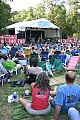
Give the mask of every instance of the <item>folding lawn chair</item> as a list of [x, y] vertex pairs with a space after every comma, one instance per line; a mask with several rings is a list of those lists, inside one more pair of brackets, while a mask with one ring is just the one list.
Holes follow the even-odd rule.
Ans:
[[62, 70], [62, 59], [55, 59], [54, 62], [54, 68], [52, 69], [57, 70], [63, 71]]
[[62, 64], [65, 64], [66, 66], [66, 55], [64, 54], [59, 54], [58, 57], [59, 58], [63, 59], [62, 60]]
[[43, 70], [47, 72], [48, 72], [49, 75], [53, 76], [52, 70], [51, 69], [51, 65], [48, 63], [50, 62], [40, 61], [39, 60], [38, 65], [40, 68], [41, 66]]
[[50, 55], [49, 58], [49, 62], [51, 65], [51, 70], [53, 65], [54, 65], [54, 61], [56, 57], [56, 55], [54, 54], [52, 55]]
[[2, 62], [3, 65], [7, 71], [12, 70], [14, 70], [14, 62], [8, 62], [4, 61], [6, 62]]
[[1, 74], [3, 75], [0, 75], [0, 81], [3, 87], [4, 83], [4, 78], [5, 74]]
[[35, 58], [39, 59], [38, 58], [38, 53], [31, 53], [30, 56], [29, 60], [30, 64], [31, 67], [32, 65], [32, 60]]
[[31, 53], [31, 49], [25, 49], [24, 53], [26, 58], [27, 58], [28, 61], [29, 58]]
[[5, 68], [5, 69], [11, 73], [13, 73], [14, 70], [16, 72], [16, 76], [19, 69], [21, 67], [18, 63], [16, 67], [14, 64], [14, 62], [10, 62], [4, 61], [6, 62], [2, 62], [2, 63]]
[[45, 51], [41, 53], [41, 61], [49, 60], [48, 59], [49, 57], [48, 56], [49, 52]]
[[40, 68], [41, 66], [43, 70], [46, 71], [46, 65], [45, 61], [38, 61], [38, 65]]
[[70, 61], [69, 61], [67, 66], [63, 68], [65, 68], [67, 70], [76, 70], [76, 68], [78, 64], [78, 63], [80, 60], [80, 56], [71, 56], [70, 59]]
[[26, 79], [25, 83], [30, 84], [33, 82], [36, 82], [36, 78], [37, 74], [28, 74], [27, 76], [26, 74]]
[[27, 59], [22, 59], [24, 60], [18, 59], [19, 63], [23, 66], [26, 66], [27, 64]]

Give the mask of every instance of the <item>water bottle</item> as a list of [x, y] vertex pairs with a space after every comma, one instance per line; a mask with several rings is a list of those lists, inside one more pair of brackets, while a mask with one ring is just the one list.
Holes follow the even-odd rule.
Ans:
[[14, 89], [13, 98], [15, 101], [17, 98], [17, 93]]

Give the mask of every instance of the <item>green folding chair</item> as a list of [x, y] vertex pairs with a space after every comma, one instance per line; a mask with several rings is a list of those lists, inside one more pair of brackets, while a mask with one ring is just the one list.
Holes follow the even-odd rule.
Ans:
[[58, 70], [62, 71], [62, 59], [55, 59], [54, 62], [54, 70]]
[[31, 67], [32, 65], [32, 60], [35, 58], [39, 59], [38, 58], [38, 53], [31, 53], [30, 56], [29, 60], [30, 64]]
[[45, 61], [38, 61], [38, 65], [40, 68], [41, 66], [43, 70], [46, 71], [46, 65]]
[[12, 70], [14, 70], [14, 62], [8, 62], [4, 61], [6, 62], [2, 62], [2, 64], [5, 68], [7, 71]]
[[54, 54], [52, 55], [50, 55], [49, 58], [49, 62], [51, 65], [51, 70], [54, 63], [54, 61], [56, 57], [56, 55]]

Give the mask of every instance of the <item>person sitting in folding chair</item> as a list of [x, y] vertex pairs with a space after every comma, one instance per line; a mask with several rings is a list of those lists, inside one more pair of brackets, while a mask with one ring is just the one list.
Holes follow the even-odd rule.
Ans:
[[24, 71], [24, 66], [23, 66], [20, 64], [16, 64], [16, 62], [12, 60], [9, 59], [7, 55], [5, 55], [3, 56], [4, 62], [3, 63], [7, 62], [8, 63], [12, 62], [13, 67], [13, 69], [12, 67], [12, 66], [9, 65], [10, 68], [12, 68], [12, 69], [8, 69], [11, 71], [12, 70], [12, 71], [16, 71], [16, 76], [17, 74], [18, 69], [22, 68]]
[[10, 78], [10, 73], [6, 71], [6, 70], [0, 62], [0, 77], [3, 73], [4, 74], [4, 78], [5, 80], [9, 80]]
[[[36, 76], [38, 74], [43, 71], [42, 67], [39, 67], [38, 64], [38, 59], [36, 58], [35, 57], [32, 61], [32, 67], [31, 67], [27, 70], [26, 71], [26, 76], [29, 75], [29, 78], [27, 77], [25, 82], [29, 84], [32, 84], [30, 83], [35, 82]], [[28, 73], [28, 74], [27, 75], [27, 73]]]

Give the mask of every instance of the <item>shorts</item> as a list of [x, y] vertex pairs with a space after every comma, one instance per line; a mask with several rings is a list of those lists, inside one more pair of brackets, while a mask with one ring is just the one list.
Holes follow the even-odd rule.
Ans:
[[30, 107], [31, 105], [31, 103], [29, 103], [26, 105], [26, 109], [29, 114], [37, 115], [48, 114], [51, 110], [51, 106], [49, 102], [49, 105], [46, 109], [42, 110], [35, 110]]

